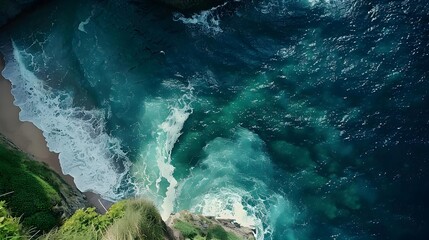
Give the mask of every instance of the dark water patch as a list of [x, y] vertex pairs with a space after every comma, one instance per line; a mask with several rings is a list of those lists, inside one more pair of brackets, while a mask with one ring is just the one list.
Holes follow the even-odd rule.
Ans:
[[[65, 99], [72, 96], [72, 106], [102, 111], [93, 121], [103, 125], [94, 136], [104, 131], [111, 137], [120, 140], [120, 146], [133, 164], [115, 191], [125, 195], [140, 194], [155, 200], [162, 210], [192, 208], [196, 212], [229, 214], [258, 225], [260, 238], [272, 239], [424, 239], [427, 220], [426, 201], [427, 164], [428, 100], [428, 4], [423, 1], [287, 1], [270, 0], [242, 2], [192, 14], [181, 13], [147, 2], [129, 4], [117, 1], [67, 3], [73, 11], [57, 2], [39, 13], [50, 12], [44, 20], [36, 12], [27, 19], [36, 19], [34, 24], [23, 21], [8, 32], [22, 53], [24, 65], [54, 91], [62, 92]], [[81, 112], [74, 115], [85, 122], [93, 116]], [[126, 162], [123, 158], [113, 158], [103, 163]], [[68, 127], [57, 126], [59, 133]], [[39, 31], [29, 31], [27, 26], [31, 26]], [[5, 38], [5, 48], [11, 43]]]

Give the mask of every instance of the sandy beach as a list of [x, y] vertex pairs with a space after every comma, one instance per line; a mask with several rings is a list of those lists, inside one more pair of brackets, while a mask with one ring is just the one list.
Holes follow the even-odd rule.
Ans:
[[[19, 115], [20, 109], [13, 104], [14, 98], [10, 91], [12, 87], [10, 82], [0, 75], [0, 133], [7, 138], [23, 151], [33, 156], [38, 161], [46, 163], [49, 166], [63, 178], [67, 183], [76, 188], [73, 178], [69, 175], [64, 175], [62, 172], [59, 161], [58, 154], [49, 151], [46, 141], [41, 130], [36, 127], [32, 122], [23, 122], [19, 120]], [[85, 194], [89, 202], [97, 208], [99, 212], [104, 212], [104, 207], [100, 204], [100, 200], [104, 206], [110, 206], [111, 203], [99, 197], [98, 195], [91, 192], [86, 192]], [[0, 56], [0, 74], [3, 69], [5, 64], [1, 55]]]

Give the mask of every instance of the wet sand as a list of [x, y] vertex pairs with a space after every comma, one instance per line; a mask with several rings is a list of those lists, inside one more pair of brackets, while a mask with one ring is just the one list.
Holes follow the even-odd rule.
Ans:
[[[76, 188], [73, 178], [69, 175], [64, 175], [62, 172], [59, 161], [58, 154], [49, 151], [46, 141], [41, 130], [36, 127], [32, 122], [23, 122], [19, 120], [19, 115], [20, 109], [13, 104], [14, 98], [10, 91], [12, 87], [10, 82], [0, 75], [0, 133], [12, 142], [23, 151], [33, 156], [38, 161], [46, 163], [49, 166], [63, 178], [67, 183]], [[86, 192], [85, 194], [89, 202], [96, 207], [98, 211], [105, 212], [104, 207], [100, 204], [100, 200], [106, 208], [111, 205], [111, 203], [99, 197], [98, 195], [91, 192]], [[4, 62], [2, 57], [0, 54], [0, 74], [4, 67]]]

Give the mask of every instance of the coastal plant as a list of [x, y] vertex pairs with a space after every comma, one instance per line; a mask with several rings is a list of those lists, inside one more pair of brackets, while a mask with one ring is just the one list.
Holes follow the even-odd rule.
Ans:
[[88, 239], [92, 239], [96, 240], [101, 238], [103, 232], [114, 220], [113, 218], [102, 215], [96, 212], [95, 208], [78, 209], [70, 218], [68, 218], [60, 228], [51, 231], [40, 238], [42, 240], [73, 240]]
[[16, 150], [11, 149], [0, 143], [0, 193], [12, 192], [2, 198], [8, 202], [10, 211], [13, 216], [20, 216], [25, 227], [43, 231], [48, 231], [59, 224], [61, 220], [60, 214], [55, 210], [55, 206], [61, 202], [61, 198], [56, 186], [50, 183], [54, 182], [51, 171], [41, 164], [29, 159], [26, 155]]
[[84, 209], [80, 209], [75, 212], [69, 219], [68, 218], [59, 230], [64, 233], [69, 232], [79, 232], [92, 231], [93, 229], [97, 231], [103, 231], [112, 223], [113, 219], [110, 221], [106, 218], [96, 212], [95, 208], [88, 208]]
[[100, 217], [104, 219], [102, 220], [110, 223], [113, 223], [115, 220], [123, 217], [125, 213], [125, 209], [127, 205], [128, 201], [126, 200], [122, 201], [117, 202], [110, 207], [106, 213], [100, 216]]
[[4, 201], [0, 201], [0, 239], [4, 239], [17, 240], [26, 239], [26, 235], [27, 235], [20, 223], [18, 218], [16, 218], [12, 217], [6, 207], [6, 203]]
[[84, 231], [79, 232], [75, 231], [67, 232], [62, 231], [59, 229], [55, 229], [53, 230], [37, 239], [41, 240], [85, 240], [83, 239], [94, 240], [101, 239], [102, 233], [102, 232], [97, 230], [93, 227], [89, 227]]
[[42, 230], [47, 231], [51, 229], [52, 227], [57, 225], [58, 221], [57, 217], [50, 213], [50, 212], [42, 211], [44, 212], [39, 212], [32, 215], [24, 219], [23, 224], [23, 225], [28, 226], [38, 226], [38, 230]]
[[213, 239], [214, 240], [241, 240], [239, 237], [234, 234], [230, 232], [227, 232], [225, 229], [218, 225], [211, 227], [208, 231], [207, 238], [205, 239], [209, 240]]
[[162, 240], [165, 232], [164, 224], [158, 211], [154, 205], [150, 202], [145, 200], [126, 200], [114, 203], [105, 214], [98, 214], [94, 208], [79, 209], [68, 219], [64, 223], [59, 229], [53, 230], [39, 239], [43, 240], [57, 240], [102, 239], [111, 240], [131, 239]]
[[130, 239], [145, 239], [141, 228], [140, 227], [140, 223], [143, 217], [137, 211], [128, 213], [126, 218], [122, 218], [117, 221], [108, 229], [104, 235], [103, 239], [107, 240]]
[[164, 223], [157, 209], [151, 202], [144, 200], [126, 200], [124, 203], [125, 209], [123, 217], [119, 219], [111, 225], [104, 235], [103, 239], [108, 240], [133, 239], [144, 240], [142, 239], [160, 240], [164, 239], [165, 231], [166, 233]]
[[183, 221], [179, 220], [178, 219], [174, 225], [174, 228], [180, 231], [185, 238], [194, 239], [201, 234], [200, 233], [200, 232], [195, 226], [190, 223]]
[[[174, 224], [174, 228], [178, 230], [182, 234], [185, 239], [198, 240], [240, 240], [242, 239], [232, 233], [225, 230], [222, 226], [214, 224], [210, 222], [207, 222], [207, 228], [203, 229], [200, 227], [198, 227], [192, 223], [186, 221], [192, 221], [189, 215], [185, 215], [183, 220], [176, 220]], [[201, 218], [199, 220], [204, 222], [205, 218]]]
[[121, 201], [112, 205], [109, 209], [105, 214], [101, 214], [97, 213], [95, 208], [91, 208], [81, 209], [77, 210], [70, 218], [66, 220], [62, 226], [61, 225], [60, 231], [64, 233], [69, 232], [80, 232], [91, 231], [93, 230], [102, 232], [105, 230], [118, 219], [122, 218], [124, 215], [127, 201]]

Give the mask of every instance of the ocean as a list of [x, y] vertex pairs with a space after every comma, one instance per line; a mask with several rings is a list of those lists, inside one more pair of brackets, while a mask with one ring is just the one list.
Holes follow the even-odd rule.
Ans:
[[32, 122], [42, 130], [51, 151], [58, 153], [63, 172], [72, 175], [80, 191], [93, 191], [112, 201], [138, 196], [148, 198], [156, 203], [164, 220], [172, 213], [185, 209], [206, 215], [234, 219], [242, 225], [255, 228], [257, 239], [293, 240], [302, 239], [426, 239], [429, 233], [429, 172], [429, 2], [425, 0], [250, 0], [232, 1], [204, 11], [183, 13], [149, 1], [49, 1], [27, 12], [0, 30], [0, 49], [7, 63], [2, 75], [12, 82], [16, 105], [20, 107], [20, 120]]

